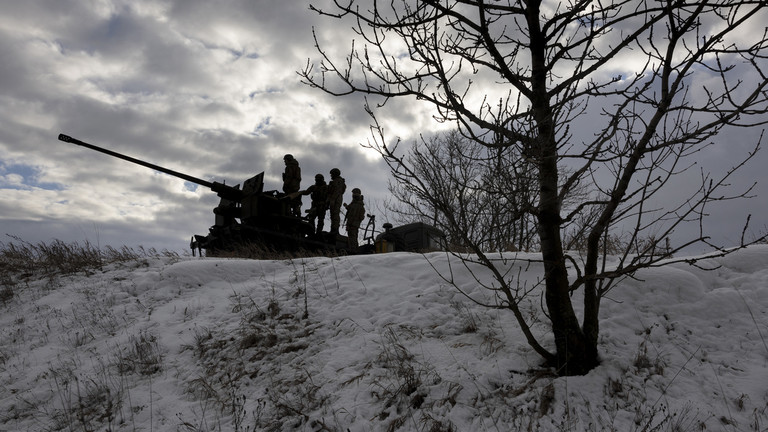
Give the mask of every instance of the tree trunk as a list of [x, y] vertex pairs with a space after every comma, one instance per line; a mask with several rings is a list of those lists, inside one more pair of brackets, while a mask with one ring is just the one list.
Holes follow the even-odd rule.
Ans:
[[540, 168], [541, 178], [541, 204], [539, 210], [539, 234], [545, 271], [545, 293], [546, 303], [552, 325], [556, 347], [556, 367], [559, 375], [583, 375], [598, 365], [596, 338], [590, 337], [583, 332], [572, 306], [570, 296], [567, 269], [561, 241], [559, 207], [557, 189], [557, 167], [545, 161], [555, 159], [543, 158]]
[[596, 346], [591, 346], [580, 325], [572, 306], [569, 294], [569, 283], [561, 236], [560, 198], [558, 191], [558, 154], [554, 123], [555, 114], [549, 102], [547, 91], [546, 42], [539, 23], [539, 1], [531, 1], [528, 13], [528, 21], [531, 43], [530, 47], [532, 64], [531, 104], [538, 135], [534, 150], [538, 163], [539, 191], [540, 202], [538, 211], [539, 235], [545, 272], [545, 293], [546, 303], [553, 329], [556, 347], [556, 367], [559, 375], [584, 375], [597, 365]]

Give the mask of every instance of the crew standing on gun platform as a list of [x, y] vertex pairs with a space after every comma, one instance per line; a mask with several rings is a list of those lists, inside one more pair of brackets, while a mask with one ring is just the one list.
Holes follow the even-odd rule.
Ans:
[[[324, 226], [328, 202], [328, 186], [326, 183], [322, 174], [316, 174], [315, 179], [315, 183], [301, 193], [304, 195], [311, 195], [311, 208], [305, 212], [307, 212], [307, 217], [313, 225], [316, 234], [320, 234]], [[316, 227], [315, 224], [315, 219], [317, 219]]]
[[[288, 195], [300, 191], [301, 173], [298, 161], [291, 154], [287, 154], [284, 156], [285, 170], [282, 177], [283, 179], [283, 192]], [[290, 204], [292, 214], [297, 217], [301, 216], [300, 210], [301, 206], [301, 194], [297, 194], [297, 196], [292, 198]]]
[[365, 211], [363, 199], [363, 196], [359, 188], [354, 188], [352, 191], [352, 202], [349, 204], [344, 204], [346, 211], [346, 227], [348, 235], [348, 244], [349, 252], [355, 253], [358, 248], [358, 239], [359, 227], [365, 216]]
[[341, 172], [337, 167], [330, 170], [331, 180], [328, 186], [328, 207], [330, 211], [331, 226], [330, 233], [338, 236], [341, 221], [340, 216], [341, 207], [343, 202], [343, 194], [346, 190], [346, 186], [344, 178], [340, 176]]

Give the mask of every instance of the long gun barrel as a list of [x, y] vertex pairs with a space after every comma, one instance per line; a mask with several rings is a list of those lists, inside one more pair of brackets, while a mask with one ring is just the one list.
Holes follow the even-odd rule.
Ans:
[[64, 142], [70, 143], [84, 147], [121, 159], [185, 180], [209, 188], [224, 198], [233, 199], [238, 199], [242, 193], [239, 189], [216, 182], [211, 182], [147, 162], [106, 149], [93, 145], [64, 134], [59, 134], [58, 139]]

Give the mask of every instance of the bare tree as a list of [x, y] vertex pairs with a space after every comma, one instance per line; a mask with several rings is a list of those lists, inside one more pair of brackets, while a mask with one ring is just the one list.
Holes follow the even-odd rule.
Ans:
[[[404, 157], [405, 162], [393, 157], [387, 159], [394, 177], [389, 184], [389, 190], [396, 201], [388, 206], [390, 213], [399, 214], [401, 222], [424, 221], [440, 228], [446, 235], [451, 250], [530, 250], [535, 242], [535, 221], [528, 210], [535, 206], [535, 191], [537, 187], [532, 165], [513, 153], [512, 148], [504, 146], [489, 149], [475, 144], [454, 130], [422, 139], [421, 143], [415, 143]], [[408, 165], [408, 171], [401, 168]]]
[[[726, 194], [730, 178], [759, 149], [760, 139], [742, 161], [716, 178], [702, 170], [699, 188], [675, 206], [652, 204], [680, 173], [692, 174], [693, 159], [726, 128], [765, 125], [768, 101], [766, 5], [765, 0], [623, 0], [604, 2], [589, 0], [395, 0], [383, 3], [334, 0], [333, 10], [313, 9], [323, 15], [352, 22], [358, 37], [345, 59], [334, 58], [316, 41], [321, 60], [299, 72], [306, 83], [336, 95], [361, 93], [382, 98], [378, 105], [366, 105], [374, 124], [374, 147], [401, 172], [408, 170], [395, 145], [388, 145], [374, 113], [390, 98], [411, 97], [433, 105], [437, 121], [455, 122], [462, 134], [483, 148], [509, 147], [534, 166], [537, 188], [535, 206], [527, 211], [536, 218], [543, 267], [544, 295], [555, 342], [554, 353], [537, 342], [517, 307], [526, 290], [515, 290], [501, 270], [479, 251], [477, 260], [487, 265], [501, 286], [499, 304], [512, 310], [534, 349], [562, 374], [584, 374], [598, 364], [599, 302], [620, 278], [643, 268], [667, 263], [659, 252], [673, 231], [690, 222], [700, 227], [711, 203], [749, 195], [751, 188]], [[587, 229], [584, 255], [570, 257], [564, 249], [563, 230], [578, 218], [591, 220]], [[625, 248], [614, 265], [608, 266], [600, 248], [616, 231], [623, 232]], [[727, 253], [700, 231], [665, 254], [692, 244], [710, 245], [714, 254]], [[587, 183], [596, 189], [589, 198], [570, 206], [565, 205], [578, 186]], [[570, 299], [576, 290], [583, 292], [584, 313], [580, 324]]]

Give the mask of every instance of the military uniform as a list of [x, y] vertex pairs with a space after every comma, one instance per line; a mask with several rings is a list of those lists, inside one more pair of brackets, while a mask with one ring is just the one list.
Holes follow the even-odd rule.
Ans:
[[[287, 154], [284, 156], [285, 170], [282, 176], [283, 182], [283, 191], [285, 194], [289, 194], [297, 192], [300, 190], [301, 172], [298, 161], [291, 154]], [[300, 212], [301, 204], [301, 195], [299, 195], [292, 199], [290, 205], [292, 214], [297, 217], [301, 216]]]
[[328, 186], [328, 209], [330, 210], [331, 228], [331, 234], [339, 234], [340, 222], [341, 222], [340, 215], [341, 208], [343, 201], [343, 195], [346, 189], [346, 186], [344, 178], [340, 176], [340, 169], [335, 168], [330, 171], [331, 176], [331, 180]]
[[315, 228], [315, 218], [317, 221], [315, 231], [317, 234], [321, 233], [324, 226], [328, 202], [328, 186], [320, 173], [315, 176], [315, 183], [304, 191], [303, 190], [302, 195], [310, 195], [311, 199], [311, 208], [307, 212], [307, 216]]
[[348, 235], [348, 245], [350, 252], [356, 251], [359, 245], [358, 244], [359, 228], [361, 223], [365, 217], [365, 211], [363, 199], [360, 189], [354, 188], [352, 192], [352, 203], [344, 205], [346, 210], [346, 227]]

